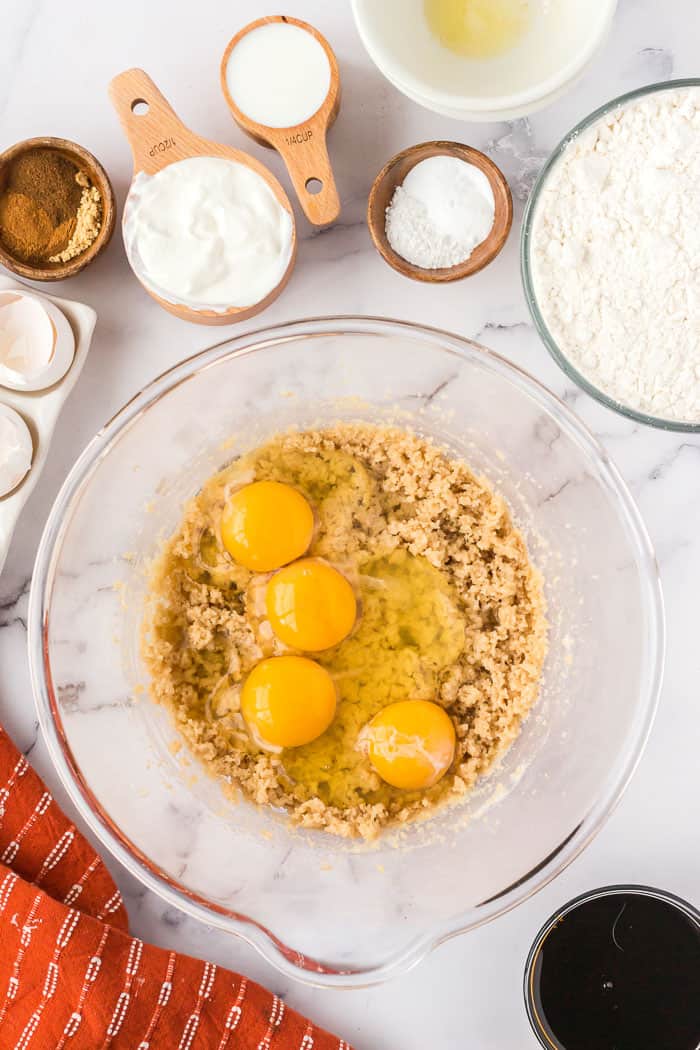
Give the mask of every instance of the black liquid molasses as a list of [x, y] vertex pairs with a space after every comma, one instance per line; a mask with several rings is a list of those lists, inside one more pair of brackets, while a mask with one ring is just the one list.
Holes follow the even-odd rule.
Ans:
[[528, 997], [533, 1024], [543, 1044], [557, 1050], [697, 1050], [700, 1046], [700, 923], [678, 903], [643, 892], [629, 890], [590, 897], [567, 911], [548, 931], [534, 957], [528, 976]]

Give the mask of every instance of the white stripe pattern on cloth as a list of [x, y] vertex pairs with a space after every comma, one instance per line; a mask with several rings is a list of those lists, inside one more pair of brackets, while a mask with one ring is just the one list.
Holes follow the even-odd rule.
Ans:
[[59, 972], [57, 963], [52, 960], [48, 965], [41, 996], [47, 1000], [53, 997], [57, 985]]
[[205, 962], [198, 992], [197, 1002], [193, 1011], [186, 1021], [177, 1050], [190, 1050], [195, 1036], [200, 1023], [202, 1006], [210, 997], [217, 969], [215, 964]]
[[231, 1036], [236, 1030], [241, 1022], [244, 1002], [248, 985], [248, 978], [242, 977], [237, 996], [227, 1015], [225, 1023], [225, 1030], [217, 1050], [225, 1050], [229, 1043]]
[[[16, 763], [4, 787], [0, 791], [0, 826], [4, 819], [7, 803], [9, 799], [11, 791], [16, 781], [25, 775], [29, 768], [29, 764], [26, 758], [22, 754]], [[0, 735], [6, 735], [3, 730]]]
[[19, 977], [24, 956], [31, 941], [31, 937], [37, 921], [36, 917], [44, 895], [40, 891], [35, 897], [30, 907], [20, 933], [20, 942], [15, 959], [13, 963], [11, 975], [8, 984], [5, 1001], [0, 1010], [0, 1027], [3, 1023], [10, 1002], [15, 999], [19, 986]]
[[55, 993], [58, 984], [60, 956], [69, 943], [81, 917], [79, 912], [71, 910], [65, 917], [57, 936], [52, 958], [48, 965], [43, 987], [41, 1000], [32, 1014], [13, 1050], [27, 1050], [39, 1026], [41, 1018], [48, 1003]]
[[273, 997], [271, 1014], [268, 1023], [268, 1028], [262, 1040], [259, 1042], [257, 1050], [269, 1050], [274, 1031], [281, 1025], [285, 1010], [285, 1006], [281, 999], [275, 994]]
[[176, 957], [175, 953], [171, 951], [168, 956], [168, 961], [166, 969], [165, 977], [161, 985], [156, 1006], [143, 1039], [138, 1045], [137, 1050], [149, 1050], [150, 1046], [150, 1041], [169, 1001], [172, 993], [173, 984], [172, 983], [176, 962]]
[[8, 872], [5, 877], [0, 888], [0, 915], [4, 912], [13, 889], [18, 880], [18, 876], [13, 872]]
[[98, 921], [103, 921], [107, 915], [111, 914], [117, 911], [122, 904], [122, 898], [119, 890], [116, 890], [105, 904], [97, 916]]
[[75, 838], [75, 828], [72, 824], [71, 827], [64, 832], [46, 857], [38, 874], [35, 880], [35, 884], [40, 885], [43, 879], [63, 858], [73, 842]]
[[193, 1013], [188, 1018], [179, 1043], [178, 1044], [178, 1050], [190, 1050], [200, 1022], [200, 1015], [197, 1013]]
[[125, 980], [123, 988], [117, 1000], [110, 1023], [107, 1030], [107, 1039], [105, 1045], [118, 1034], [123, 1024], [131, 999], [131, 988], [134, 977], [138, 971], [143, 953], [143, 942], [135, 937], [131, 942], [125, 970]]
[[38, 1027], [41, 1015], [37, 1009], [32, 1015], [26, 1025], [19, 1039], [15, 1045], [14, 1050], [26, 1050]]
[[82, 1015], [77, 1011], [73, 1011], [65, 1027], [61, 1039], [57, 1045], [57, 1050], [62, 1050], [63, 1046], [65, 1045], [66, 1039], [71, 1038], [75, 1035], [82, 1021]]
[[126, 973], [128, 976], [133, 978], [139, 968], [143, 952], [143, 942], [135, 938], [131, 943], [129, 955], [127, 960]]
[[14, 861], [22, 841], [25, 836], [40, 817], [44, 816], [53, 801], [52, 795], [46, 790], [40, 798], [35, 807], [35, 808], [13, 840], [8, 844], [0, 859], [3, 863], [10, 864]]
[[100, 856], [95, 856], [86, 870], [77, 882], [73, 884], [64, 898], [63, 903], [67, 905], [73, 905], [82, 892], [87, 881], [90, 876], [102, 862]]
[[80, 912], [71, 908], [62, 925], [57, 938], [57, 948], [62, 950], [69, 942], [74, 932], [80, 917]]
[[130, 997], [127, 992], [122, 991], [119, 996], [109, 1025], [107, 1029], [107, 1035], [110, 1040], [117, 1035], [123, 1023], [128, 1008]]
[[94, 984], [101, 968], [102, 955], [110, 930], [109, 926], [105, 926], [97, 949], [88, 962], [77, 1004], [75, 1009], [68, 1020], [61, 1038], [55, 1050], [62, 1050], [67, 1040], [73, 1037], [78, 1030], [82, 1021], [84, 1005], [90, 990]]

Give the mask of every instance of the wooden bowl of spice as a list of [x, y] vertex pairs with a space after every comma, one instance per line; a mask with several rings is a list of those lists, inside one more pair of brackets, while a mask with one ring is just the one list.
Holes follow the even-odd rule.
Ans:
[[105, 170], [91, 153], [79, 145], [61, 138], [39, 137], [20, 142], [0, 154], [0, 264], [22, 277], [40, 281], [56, 281], [75, 275], [97, 256], [108, 243], [114, 230], [116, 210], [113, 190]]

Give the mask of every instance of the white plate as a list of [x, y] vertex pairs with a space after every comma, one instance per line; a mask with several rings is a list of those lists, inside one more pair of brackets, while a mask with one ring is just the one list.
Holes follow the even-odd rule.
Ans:
[[15, 526], [21, 511], [39, 479], [48, 453], [56, 423], [66, 400], [78, 380], [87, 356], [97, 316], [94, 310], [89, 306], [45, 294], [11, 279], [0, 276], [0, 291], [16, 291], [29, 294], [58, 308], [69, 324], [75, 341], [75, 353], [72, 364], [63, 378], [49, 389], [34, 392], [13, 390], [0, 385], [0, 403], [13, 408], [22, 418], [30, 430], [34, 447], [34, 456], [31, 469], [22, 482], [7, 496], [0, 498], [0, 573], [3, 568]]

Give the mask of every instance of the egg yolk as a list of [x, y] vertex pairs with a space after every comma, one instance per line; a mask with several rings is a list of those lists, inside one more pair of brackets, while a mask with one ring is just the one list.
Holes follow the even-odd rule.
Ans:
[[307, 558], [288, 566], [274, 575], [267, 585], [266, 596], [267, 615], [275, 635], [287, 645], [301, 650], [315, 652], [328, 649], [338, 644], [352, 631], [357, 615], [356, 599], [352, 586], [341, 573], [323, 561]]
[[397, 788], [411, 790], [427, 789], [437, 783], [449, 768], [454, 758], [456, 737], [453, 723], [443, 708], [433, 702], [420, 700], [410, 700], [391, 704], [381, 710], [372, 720], [365, 731], [369, 758], [375, 770], [385, 782]]
[[314, 525], [313, 511], [305, 497], [292, 486], [272, 481], [259, 481], [245, 486], [232, 494], [226, 503], [221, 520], [221, 535], [224, 546], [235, 561], [251, 571], [267, 572], [281, 567], [305, 554], [311, 543]]
[[292, 655], [264, 659], [251, 671], [244, 684], [241, 697], [241, 710], [248, 727], [261, 744], [279, 748], [297, 747], [311, 742], [325, 732], [333, 720], [337, 701], [335, 685], [329, 673], [318, 664], [308, 658]]

